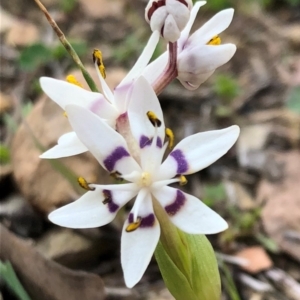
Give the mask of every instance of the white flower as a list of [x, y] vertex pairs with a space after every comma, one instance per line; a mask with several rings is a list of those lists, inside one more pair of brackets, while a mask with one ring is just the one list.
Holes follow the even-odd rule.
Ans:
[[[234, 11], [233, 9], [226, 9], [218, 13], [197, 30], [189, 37], [190, 31], [200, 7], [207, 3], [204, 1], [198, 1], [194, 6], [191, 12], [190, 20], [182, 32], [178, 42], [178, 53], [177, 62], [178, 78], [185, 87], [190, 90], [195, 90], [205, 81], [211, 76], [216, 69], [230, 60], [236, 51], [236, 46], [233, 44], [220, 44], [221, 41], [218, 35], [226, 29], [230, 24], [232, 20]], [[152, 63], [144, 70], [143, 74], [151, 84], [157, 79], [153, 72], [161, 73], [167, 64], [168, 60], [168, 53], [166, 52]]]
[[135, 159], [131, 156], [129, 147], [123, 137], [100, 119], [97, 115], [82, 107], [74, 105], [68, 105], [66, 109], [71, 125], [82, 142], [96, 158], [101, 165], [110, 173], [116, 174], [128, 182], [124, 184], [101, 185], [89, 184], [89, 191], [76, 201], [52, 212], [48, 217], [52, 222], [61, 226], [73, 228], [88, 228], [102, 226], [112, 221], [115, 217], [119, 209], [136, 196], [136, 200], [123, 228], [121, 242], [121, 259], [126, 285], [131, 288], [140, 280], [150, 261], [160, 236], [160, 226], [155, 216], [153, 208], [153, 201], [157, 201], [163, 208], [172, 222], [180, 229], [191, 234], [211, 234], [220, 232], [227, 228], [227, 223], [216, 213], [195, 197], [167, 185], [177, 182], [182, 182], [183, 176], [194, 173], [208, 166], [225, 154], [235, 142], [239, 134], [239, 126], [234, 126], [224, 129], [195, 134], [184, 139], [174, 148], [163, 162], [161, 161], [169, 142], [164, 142], [165, 136], [165, 128], [162, 111], [156, 95], [147, 81], [141, 76], [134, 85], [128, 110], [128, 115], [132, 132], [139, 149], [139, 154]]
[[[151, 36], [141, 55], [134, 66], [113, 92], [109, 88], [95, 63], [103, 94], [89, 91], [68, 82], [47, 77], [40, 78], [40, 83], [41, 87], [46, 94], [64, 110], [66, 110], [66, 106], [70, 104], [78, 105], [88, 109], [100, 117], [111, 126], [115, 128], [117, 118], [121, 115], [126, 112], [134, 80], [138, 77], [147, 65], [152, 56], [159, 39], [159, 32], [154, 32]], [[75, 132], [70, 132], [61, 136], [58, 140], [58, 144], [41, 155], [40, 157], [50, 159], [62, 157], [66, 157], [82, 153], [88, 151], [87, 147], [78, 139]]]
[[173, 42], [177, 41], [180, 36], [181, 31], [183, 30], [187, 23], [189, 19], [190, 15], [190, 11], [193, 5], [192, 0], [150, 0], [145, 10], [145, 16], [146, 20], [150, 25], [152, 31], [159, 31], [164, 39], [169, 42]]

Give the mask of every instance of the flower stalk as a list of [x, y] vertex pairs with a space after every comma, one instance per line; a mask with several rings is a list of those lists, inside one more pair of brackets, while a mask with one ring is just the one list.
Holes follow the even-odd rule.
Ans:
[[41, 2], [40, 0], [34, 0], [40, 9], [45, 15], [49, 23], [55, 32], [63, 46], [70, 55], [75, 63], [81, 71], [86, 81], [90, 88], [93, 92], [97, 92], [98, 90], [96, 85], [94, 81], [84, 66], [76, 52], [70, 43], [67, 39], [64, 34], [55, 21], [51, 16], [46, 8]]
[[177, 67], [177, 42], [173, 43], [169, 42], [169, 49], [168, 47], [169, 54], [169, 58], [168, 63], [166, 67], [162, 73], [152, 85], [153, 89], [158, 96], [164, 89], [167, 85], [171, 83], [172, 80], [176, 78], [178, 74]]

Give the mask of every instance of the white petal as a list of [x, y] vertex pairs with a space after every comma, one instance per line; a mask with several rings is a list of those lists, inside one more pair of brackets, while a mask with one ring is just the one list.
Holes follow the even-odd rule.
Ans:
[[95, 101], [101, 101], [105, 98], [99, 93], [91, 92], [84, 89], [73, 84], [64, 81], [46, 77], [40, 77], [40, 83], [41, 87], [46, 94], [63, 109], [67, 106], [65, 105], [74, 104], [86, 107], [90, 105]]
[[166, 67], [168, 63], [169, 54], [167, 51], [161, 55], [147, 66], [144, 70], [142, 74], [142, 76], [144, 76], [150, 84], [153, 84], [155, 81], [162, 73]]
[[222, 65], [228, 62], [232, 57], [236, 51], [236, 45], [232, 44], [217, 45], [219, 46], [207, 45], [200, 46], [189, 50], [188, 48], [183, 50], [179, 55], [177, 60], [178, 64], [178, 75], [179, 79], [186, 81], [191, 81], [189, 80], [184, 80], [183, 75], [187, 76], [187, 74], [196, 75], [211, 72]]
[[165, 22], [163, 29], [162, 35], [163, 37], [166, 41], [174, 43], [175, 42], [179, 39], [181, 33], [172, 15], [169, 14], [166, 19]]
[[127, 233], [126, 229], [129, 224], [129, 219], [132, 223], [133, 217], [133, 213], [130, 214], [124, 225], [121, 240], [121, 260], [126, 286], [132, 288], [135, 284], [139, 282], [150, 262], [150, 261], [158, 242], [160, 234], [160, 226], [153, 212], [151, 195], [148, 193], [139, 210], [139, 215], [142, 219], [141, 226], [135, 230]]
[[[136, 195], [136, 189], [132, 188], [132, 184], [124, 184], [123, 186], [124, 190], [120, 190], [120, 185], [107, 185], [109, 186], [91, 185], [96, 188], [94, 191], [90, 191], [84, 194], [81, 198], [50, 213], [48, 217], [50, 221], [60, 226], [72, 228], [92, 228], [105, 225], [114, 219], [119, 209]], [[110, 191], [111, 198], [109, 203], [103, 204], [105, 198], [104, 195], [103, 190]]]
[[87, 151], [88, 151], [87, 147], [79, 140], [75, 132], [70, 132], [61, 136], [58, 140], [58, 144], [52, 148], [40, 155], [40, 158], [47, 159], [53, 159], [63, 157], [67, 157], [83, 153]]
[[152, 31], [156, 31], [156, 30], [160, 32], [164, 24], [166, 18], [168, 14], [167, 10], [165, 6], [163, 6], [158, 8], [154, 11], [154, 12], [151, 17], [150, 24], [151, 29]]
[[215, 15], [200, 28], [192, 34], [188, 40], [188, 41], [185, 46], [191, 48], [199, 45], [203, 45], [209, 42], [211, 38], [227, 29], [231, 22], [233, 17], [234, 11], [234, 9], [230, 8], [221, 11]]
[[177, 174], [191, 174], [203, 169], [210, 165], [224, 155], [231, 148], [238, 138], [240, 130], [238, 126], [236, 125], [220, 130], [209, 131], [192, 135], [182, 140], [174, 149], [163, 163], [160, 168], [157, 175], [159, 180], [172, 178]]
[[128, 110], [128, 116], [130, 123], [132, 133], [136, 140], [140, 144], [141, 136], [153, 137], [155, 130], [155, 128], [149, 120], [147, 116], [148, 111], [154, 112], [157, 117], [161, 122], [161, 126], [157, 128], [158, 134], [163, 143], [165, 132], [165, 127], [164, 123], [163, 114], [159, 101], [153, 89], [148, 82], [144, 77], [139, 77], [136, 81], [134, 85]]
[[185, 26], [186, 26], [190, 16], [190, 11], [188, 7], [182, 3], [176, 0], [166, 0], [166, 7], [168, 12], [173, 18], [176, 23], [177, 27], [181, 32]]
[[183, 47], [189, 36], [190, 32], [191, 29], [193, 25], [198, 12], [201, 6], [205, 5], [206, 3], [206, 1], [197, 1], [191, 11], [189, 20], [186, 26], [182, 32], [179, 40], [178, 41], [179, 51], [181, 51]]
[[215, 72], [213, 71], [210, 72], [196, 75], [188, 73], [181, 73], [180, 76], [177, 77], [178, 79], [185, 88], [189, 90], [195, 90], [204, 82]]
[[119, 85], [116, 89], [130, 83], [139, 76], [140, 76], [143, 71], [146, 67], [150, 60], [154, 52], [156, 47], [159, 40], [160, 34], [158, 31], [154, 31], [148, 41], [142, 53], [133, 67]]
[[67, 105], [66, 110], [70, 123], [80, 140], [91, 152], [102, 166], [110, 172], [118, 171], [122, 174], [125, 174], [140, 170], [139, 166], [129, 153], [126, 142], [122, 136], [105, 123], [97, 116], [88, 110], [76, 105]]
[[95, 62], [95, 66], [96, 70], [101, 86], [102, 91], [108, 101], [115, 107], [114, 96], [111, 90], [107, 84], [104, 78], [103, 78], [97, 65], [97, 62]]
[[166, 186], [153, 192], [153, 194], [164, 208], [173, 223], [181, 230], [190, 234], [214, 234], [223, 231], [228, 228], [227, 222], [219, 215], [194, 196], [184, 193], [177, 189]]

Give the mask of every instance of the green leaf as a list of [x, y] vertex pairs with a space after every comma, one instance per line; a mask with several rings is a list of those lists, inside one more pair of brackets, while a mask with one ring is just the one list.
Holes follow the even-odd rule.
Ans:
[[214, 91], [219, 97], [223, 99], [224, 104], [229, 103], [237, 96], [239, 95], [240, 91], [240, 89], [237, 80], [231, 76], [222, 74], [218, 74], [215, 78], [214, 86], [213, 87]]
[[237, 289], [233, 279], [231, 275], [231, 273], [226, 264], [219, 260], [219, 262], [220, 268], [223, 274], [222, 279], [223, 284], [225, 289], [229, 295], [230, 299], [233, 300], [241, 300]]
[[203, 201], [206, 205], [211, 206], [215, 203], [223, 200], [226, 199], [226, 192], [224, 184], [221, 182], [217, 184], [206, 184], [204, 187], [204, 192]]
[[30, 300], [29, 296], [21, 284], [16, 275], [10, 262], [5, 262], [4, 264], [1, 260], [0, 263], [0, 276], [7, 285], [14, 293], [20, 300]]
[[221, 295], [221, 285], [217, 262], [215, 254], [213, 248], [208, 240], [205, 235], [191, 235], [181, 232], [182, 236], [186, 239], [188, 247], [190, 253], [191, 263], [191, 273], [190, 278], [192, 286], [192, 290], [197, 294], [197, 299], [210, 300], [219, 300]]
[[155, 255], [164, 280], [167, 287], [176, 299], [192, 300], [196, 299], [207, 300], [219, 300], [221, 293], [220, 279], [219, 274], [216, 257], [208, 239], [203, 235], [191, 235], [183, 232], [173, 225], [163, 209], [154, 200], [155, 213], [161, 226], [161, 233], [160, 242], [155, 252]]
[[71, 12], [75, 7], [78, 1], [76, 0], [61, 0], [59, 3], [62, 10], [67, 13]]
[[0, 143], [0, 163], [1, 165], [6, 164], [10, 162], [10, 151], [8, 147]]
[[36, 43], [24, 48], [20, 55], [19, 60], [18, 60], [20, 68], [25, 71], [31, 71], [43, 64], [50, 61], [52, 59], [51, 50], [43, 44], [41, 43]]
[[294, 112], [298, 114], [300, 114], [300, 86], [293, 88], [288, 97], [286, 105], [288, 109], [289, 109]]
[[258, 240], [264, 247], [265, 248], [269, 251], [273, 253], [279, 253], [280, 250], [279, 247], [274, 240], [268, 237], [261, 233], [257, 233], [255, 236], [256, 240]]
[[177, 299], [196, 300], [198, 299], [195, 294], [191, 288], [190, 284], [185, 276], [174, 263], [170, 258], [163, 246], [161, 242], [159, 242], [155, 252], [155, 257], [160, 269], [163, 278], [166, 285], [173, 296]]

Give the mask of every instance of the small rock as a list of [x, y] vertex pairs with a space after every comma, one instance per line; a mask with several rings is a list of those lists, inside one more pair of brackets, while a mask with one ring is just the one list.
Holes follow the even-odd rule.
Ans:
[[42, 232], [44, 228], [43, 218], [35, 212], [29, 204], [19, 195], [12, 195], [0, 202], [0, 219], [2, 219], [2, 222], [6, 224], [9, 229], [18, 235], [24, 237], [34, 237], [39, 236]]
[[246, 264], [241, 266], [244, 270], [250, 273], [257, 273], [270, 268], [274, 265], [273, 264], [270, 258], [266, 252], [263, 247], [257, 246], [253, 246], [255, 247], [249, 247], [242, 250], [235, 254], [237, 257], [246, 259], [248, 262], [247, 266]]
[[236, 205], [240, 208], [239, 209], [244, 211], [253, 209], [257, 206], [254, 199], [248, 191], [240, 184], [236, 182], [225, 181], [225, 185], [226, 191], [231, 204]]
[[25, 21], [18, 21], [14, 23], [14, 24], [7, 33], [5, 37], [5, 41], [8, 45], [17, 46], [26, 46], [31, 44], [39, 40], [39, 31], [36, 25], [33, 24]]
[[297, 47], [299, 47], [300, 45], [300, 37], [299, 33], [300, 31], [300, 27], [299, 23], [291, 25], [285, 27], [283, 31], [282, 29], [282, 34], [287, 38], [288, 38], [292, 45], [292, 46]]
[[6, 11], [1, 7], [0, 8], [0, 18], [1, 22], [0, 33], [4, 32], [11, 28], [15, 23], [17, 21], [16, 18], [12, 17], [14, 16], [12, 15]]
[[254, 169], [261, 169], [265, 163], [266, 157], [263, 151], [262, 151], [264, 146], [271, 131], [272, 127], [268, 124], [259, 124], [257, 125], [253, 125], [242, 128], [239, 138], [237, 142], [237, 148], [238, 158], [239, 162], [242, 167], [246, 167]]
[[12, 97], [1, 92], [0, 93], [0, 114], [2, 114], [8, 111], [12, 108], [13, 104], [13, 100]]
[[264, 227], [268, 234], [278, 245], [282, 250], [290, 254], [300, 262], [300, 242], [293, 238], [287, 233], [292, 232], [296, 235], [300, 236], [300, 183], [300, 155], [299, 151], [289, 151], [291, 152], [279, 153], [274, 157], [275, 161], [283, 164], [283, 175], [281, 181], [273, 183], [263, 179], [258, 186], [257, 195], [257, 200], [261, 203], [265, 203], [262, 212], [262, 219]]
[[100, 255], [106, 253], [108, 250], [109, 246], [99, 239], [90, 239], [85, 236], [80, 234], [73, 230], [65, 228], [54, 228], [46, 233], [42, 238], [37, 241], [36, 245], [36, 249], [41, 253], [47, 258], [54, 260], [66, 266], [71, 267], [80, 267], [86, 263], [90, 264], [97, 259]]

